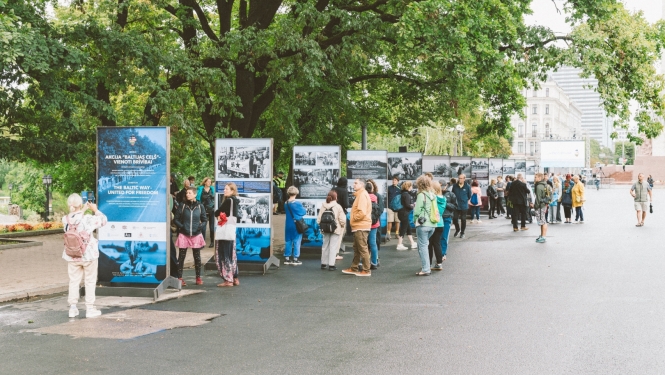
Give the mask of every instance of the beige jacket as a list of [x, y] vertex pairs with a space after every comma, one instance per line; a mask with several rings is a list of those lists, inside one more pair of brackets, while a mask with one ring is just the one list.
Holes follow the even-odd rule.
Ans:
[[[346, 215], [345, 215], [342, 207], [335, 201], [328, 203], [324, 202], [319, 212], [317, 220], [317, 224], [320, 224], [323, 212], [331, 208], [333, 212], [336, 219], [337, 227], [334, 233], [338, 235], [343, 235], [345, 231], [346, 221]], [[323, 233], [323, 235], [327, 235], [329, 233]]]

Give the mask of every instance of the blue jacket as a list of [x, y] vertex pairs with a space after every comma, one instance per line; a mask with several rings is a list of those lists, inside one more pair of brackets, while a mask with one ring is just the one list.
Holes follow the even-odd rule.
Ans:
[[306, 211], [301, 202], [295, 201], [291, 202], [285, 203], [285, 210], [286, 214], [285, 223], [285, 241], [292, 241], [297, 239], [302, 235], [297, 232], [294, 220], [298, 220], [302, 219], [306, 215]]
[[457, 210], [468, 210], [469, 208], [468, 203], [471, 197], [471, 189], [469, 184], [465, 182], [463, 187], [461, 187], [456, 183], [453, 187], [452, 193], [455, 194], [457, 201]]
[[[202, 186], [202, 185], [198, 187], [197, 190], [196, 200], [200, 202], [201, 200], [201, 196], [204, 186]], [[215, 190], [213, 186], [210, 186], [210, 193], [211, 191], [213, 198], [215, 195]]]

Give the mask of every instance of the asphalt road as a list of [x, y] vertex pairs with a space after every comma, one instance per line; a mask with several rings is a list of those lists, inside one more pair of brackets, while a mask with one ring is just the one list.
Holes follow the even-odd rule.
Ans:
[[[188, 374], [199, 373], [242, 374], [395, 374], [400, 373], [487, 374], [665, 374], [665, 256], [660, 235], [665, 227], [665, 208], [655, 207], [656, 214], [648, 216], [645, 227], [636, 228], [632, 203], [626, 189], [588, 191], [585, 225], [551, 225], [547, 244], [536, 244], [537, 228], [534, 222], [526, 232], [512, 233], [509, 221], [502, 218], [470, 226], [467, 240], [453, 240], [443, 271], [428, 277], [416, 277], [420, 262], [416, 251], [394, 251], [395, 240], [381, 247], [381, 266], [369, 279], [320, 270], [318, 258], [304, 259], [303, 266], [285, 266], [266, 275], [241, 275], [241, 286], [225, 289], [213, 287], [219, 279], [211, 274], [204, 278], [206, 292], [145, 307], [154, 310], [223, 314], [209, 323], [192, 328], [177, 328], [126, 340], [73, 338], [55, 334], [39, 335], [25, 330], [68, 322], [66, 311], [33, 311], [25, 306], [0, 306], [0, 374], [63, 374], [96, 373]], [[352, 258], [348, 254], [340, 264], [347, 266]], [[104, 314], [123, 311], [117, 307]]]

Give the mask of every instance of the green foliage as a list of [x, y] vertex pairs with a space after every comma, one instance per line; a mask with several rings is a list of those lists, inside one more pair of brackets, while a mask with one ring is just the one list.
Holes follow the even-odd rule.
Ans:
[[[614, 154], [617, 159], [617, 164], [622, 164], [618, 160], [624, 155], [627, 160], [625, 165], [633, 165], [635, 157], [635, 145], [631, 142], [615, 142], [615, 147]], [[625, 154], [623, 153], [625, 149]]]

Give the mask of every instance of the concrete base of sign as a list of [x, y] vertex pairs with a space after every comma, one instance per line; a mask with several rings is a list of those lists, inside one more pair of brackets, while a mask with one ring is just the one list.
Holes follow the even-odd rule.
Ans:
[[[178, 290], [182, 289], [181, 281], [178, 279], [168, 275], [161, 283], [155, 286], [153, 285], [147, 287], [119, 285], [106, 284], [100, 285], [95, 289], [95, 294], [98, 296], [116, 296], [139, 297], [152, 297], [155, 301], [162, 295], [167, 288], [173, 288]], [[80, 290], [80, 295], [85, 296], [85, 289], [83, 286]]]

